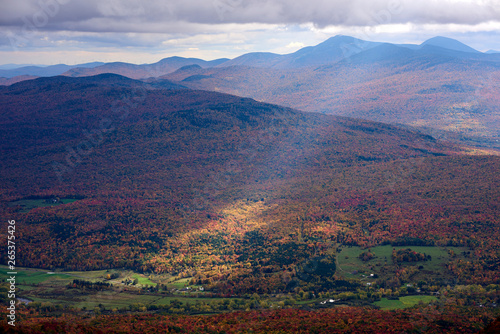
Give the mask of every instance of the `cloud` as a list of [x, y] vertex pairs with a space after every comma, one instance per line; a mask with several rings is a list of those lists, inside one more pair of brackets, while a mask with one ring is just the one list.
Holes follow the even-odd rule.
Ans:
[[478, 1], [458, 0], [423, 0], [419, 1], [407, 0], [317, 0], [299, 1], [277, 0], [150, 0], [146, 1], [134, 0], [88, 0], [84, 1], [70, 0], [4, 0], [4, 8], [0, 13], [0, 26], [13, 28], [22, 26], [26, 21], [43, 21], [44, 12], [48, 22], [37, 28], [44, 30], [92, 31], [111, 32], [131, 32], [170, 33], [182, 28], [188, 29], [205, 25], [218, 25], [226, 23], [305, 24], [311, 23], [318, 27], [335, 26], [370, 26], [389, 23], [444, 24], [477, 24], [490, 21], [500, 21], [500, 0], [482, 0]]
[[[287, 53], [304, 45], [314, 45], [336, 34], [350, 35], [363, 39], [394, 41], [403, 40], [402, 35], [411, 36], [411, 40], [421, 41], [430, 34], [461, 34], [470, 41], [481, 41], [482, 45], [475, 45], [476, 48], [500, 48], [495, 40], [500, 22], [500, 0], [294, 0], [101, 0], [1, 0], [0, 21], [0, 50], [11, 51], [86, 50], [110, 54], [114, 50], [122, 57], [126, 48], [133, 52], [182, 54], [186, 52], [200, 56], [207, 55], [238, 56], [237, 52], [264, 51]], [[486, 44], [488, 36], [495, 36]], [[464, 35], [469, 32], [477, 35]], [[16, 59], [13, 53], [10, 59]]]
[[284, 47], [291, 49], [296, 49], [305, 47], [305, 44], [300, 42], [292, 42], [287, 45]]

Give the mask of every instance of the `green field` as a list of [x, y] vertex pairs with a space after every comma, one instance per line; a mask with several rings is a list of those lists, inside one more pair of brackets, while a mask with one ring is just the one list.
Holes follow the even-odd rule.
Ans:
[[178, 300], [185, 303], [185, 302], [194, 303], [198, 302], [211, 303], [223, 301], [227, 299], [223, 298], [200, 298], [184, 297], [174, 296], [170, 296], [168, 297], [163, 297], [159, 299], [154, 303], [157, 305], [165, 305], [175, 300]]
[[[359, 255], [368, 250], [357, 247], [348, 247], [342, 248], [342, 251], [337, 254], [337, 274], [342, 277], [369, 280], [369, 274], [375, 274], [381, 277], [388, 277], [394, 273], [395, 267], [392, 258], [392, 249], [404, 249], [408, 248], [417, 252], [432, 256], [432, 261], [424, 261], [408, 263], [403, 263], [402, 266], [415, 266], [422, 267], [420, 270], [423, 276], [442, 276], [447, 270], [445, 265], [452, 260], [461, 258], [463, 252], [467, 248], [453, 247], [448, 247], [444, 248], [440, 247], [424, 246], [397, 246], [386, 245], [369, 248], [372, 253], [375, 254], [375, 258], [365, 262], [358, 258]], [[452, 251], [456, 254], [454, 259], [448, 251]]]
[[150, 279], [141, 274], [135, 273], [134, 273], [129, 276], [133, 279], [137, 279], [139, 285], [150, 286], [155, 286], [158, 284], [153, 282]]
[[[136, 273], [132, 271], [114, 270], [81, 271], [59, 272], [53, 272], [43, 269], [23, 268], [19, 267], [15, 270], [17, 271], [16, 280], [18, 284], [25, 285], [39, 284], [45, 282], [52, 284], [67, 284], [73, 280], [76, 279], [84, 280], [92, 282], [99, 282], [108, 281], [105, 279], [107, 274], [116, 272], [119, 273], [120, 277], [109, 281], [111, 283], [121, 283], [122, 280], [127, 278], [132, 280], [137, 279], [139, 286], [155, 286], [157, 285], [144, 275]], [[0, 279], [4, 280], [9, 277], [6, 273], [8, 270], [7, 266], [0, 266]]]
[[94, 271], [74, 271], [64, 272], [64, 273], [73, 277], [73, 278], [82, 279], [93, 282], [102, 281], [104, 277], [105, 278], [108, 273], [112, 273], [115, 271], [111, 270], [98, 270]]
[[[16, 268], [17, 275], [16, 276], [16, 281], [18, 285], [26, 285], [39, 284], [48, 281], [55, 282], [62, 281], [66, 284], [75, 278], [68, 273], [52, 273], [46, 270], [36, 269]], [[0, 266], [1, 269], [0, 274], [0, 279], [3, 281], [10, 276], [5, 273], [9, 271], [6, 266]]]
[[[128, 270], [107, 270], [87, 271], [53, 272], [41, 269], [17, 267], [16, 286], [20, 291], [19, 296], [39, 303], [73, 307], [90, 310], [100, 305], [110, 309], [121, 309], [140, 304], [144, 306], [153, 305], [166, 305], [175, 300], [185, 303], [193, 304], [199, 302], [211, 304], [225, 300], [224, 298], [197, 298], [200, 292], [196, 286], [190, 286], [193, 290], [186, 292], [178, 292], [174, 295], [166, 296], [160, 293], [140, 293], [140, 287], [158, 285], [145, 275]], [[86, 291], [79, 288], [68, 289], [67, 285], [76, 279], [91, 282], [107, 282], [113, 284], [113, 289], [100, 291]], [[184, 278], [168, 284], [169, 288], [180, 289], [188, 285], [190, 278]], [[5, 282], [9, 275], [5, 274], [10, 270], [3, 264], [0, 268], [0, 279]], [[134, 285], [126, 285], [121, 282], [136, 279], [138, 283]], [[111, 280], [106, 279], [108, 274], [118, 273], [119, 277]], [[164, 281], [172, 279], [168, 274], [163, 277], [156, 277]], [[197, 291], [196, 296], [190, 291]]]
[[377, 306], [384, 310], [402, 309], [405, 308], [412, 307], [420, 303], [427, 304], [438, 299], [433, 296], [404, 296], [406, 297], [401, 297], [397, 300], [391, 300], [386, 298], [382, 298], [381, 300], [374, 303]]
[[[40, 303], [72, 307], [82, 309], [92, 310], [97, 307], [121, 310], [137, 306], [144, 307], [151, 305], [169, 305], [172, 301], [176, 300], [184, 304], [188, 303], [192, 305], [196, 303], [209, 304], [226, 302], [232, 298], [203, 298], [204, 292], [198, 290], [199, 286], [189, 285], [191, 278], [176, 279], [170, 275], [144, 275], [128, 270], [103, 270], [91, 271], [51, 272], [46, 270], [18, 267], [16, 278], [16, 286], [20, 291], [19, 296]], [[370, 249], [377, 257], [365, 263], [356, 257], [365, 250], [358, 247], [352, 247], [344, 248], [338, 255], [338, 268], [337, 273], [345, 277], [354, 278], [367, 283], [376, 281], [378, 277], [391, 275], [390, 271], [381, 272], [381, 267], [388, 268], [394, 267], [391, 257], [392, 246], [380, 246]], [[449, 249], [433, 247], [408, 247], [416, 251], [431, 255], [433, 261], [419, 262], [415, 264], [425, 266], [425, 273], [441, 270], [444, 264], [450, 260]], [[385, 298], [373, 304], [383, 309], [394, 309], [410, 307], [420, 303], [429, 303], [437, 298], [430, 296], [406, 296], [393, 301]], [[100, 282], [112, 283], [113, 287], [102, 291], [88, 290], [81, 286], [67, 287], [76, 279], [95, 283]], [[163, 292], [140, 290], [144, 287], [155, 286], [159, 283], [166, 284], [168, 289]], [[296, 301], [296, 305], [316, 305], [325, 298]], [[260, 300], [266, 304], [272, 305], [284, 300], [282, 298], [266, 297]], [[0, 266], [0, 278], [3, 282], [7, 278], [8, 266]], [[178, 291], [189, 286], [191, 290], [183, 291]], [[459, 253], [462, 249], [454, 248], [455, 253]], [[114, 274], [119, 274], [113, 279], [107, 279]], [[126, 284], [136, 279], [136, 284]]]
[[182, 278], [184, 279], [177, 280], [169, 284], [169, 286], [173, 286], [172, 287], [177, 289], [181, 289], [188, 286], [191, 279], [192, 278]]

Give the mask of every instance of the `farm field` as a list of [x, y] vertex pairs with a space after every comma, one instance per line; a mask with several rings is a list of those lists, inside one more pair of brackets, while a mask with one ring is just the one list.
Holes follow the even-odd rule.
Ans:
[[[349, 247], [343, 247], [337, 257], [338, 265], [337, 272], [339, 276], [346, 278], [365, 280], [368, 282], [374, 278], [371, 274], [387, 278], [395, 274], [398, 268], [403, 267], [413, 266], [418, 268], [418, 272], [414, 275], [413, 280], [417, 281], [421, 279], [432, 278], [436, 278], [453, 279], [452, 273], [447, 269], [447, 265], [452, 261], [464, 259], [464, 253], [468, 250], [463, 247], [446, 247], [424, 246], [397, 246], [385, 245], [365, 249], [353, 246]], [[430, 260], [398, 264], [393, 263], [392, 254], [393, 249], [398, 250], [407, 249], [430, 256]], [[365, 261], [359, 258], [362, 253], [368, 251], [375, 255], [372, 259]]]
[[[91, 310], [97, 307], [103, 307], [107, 309], [128, 309], [134, 305], [146, 306], [155, 305], [161, 306], [179, 302], [183, 304], [190, 303], [194, 304], [203, 302], [209, 304], [226, 300], [233, 300], [233, 298], [217, 298], [203, 297], [203, 292], [199, 290], [199, 286], [189, 285], [189, 278], [176, 280], [166, 275], [161, 276], [160, 280], [172, 282], [165, 286], [165, 292], [143, 292], [149, 288], [157, 286], [157, 284], [144, 275], [126, 270], [112, 270], [57, 272], [51, 272], [43, 269], [27, 268], [19, 267], [17, 271], [17, 287], [19, 291], [18, 296], [43, 305], [57, 305], [61, 308], [70, 307], [83, 310]], [[113, 285], [113, 289], [94, 290], [90, 288], [68, 288], [75, 279], [93, 283], [109, 283]], [[4, 281], [8, 278], [6, 266], [0, 266], [0, 280]], [[119, 274], [119, 278], [105, 279], [109, 273]], [[178, 291], [187, 286], [191, 288], [187, 291]], [[125, 284], [124, 281], [134, 282], [134, 279], [136, 283]], [[196, 295], [202, 296], [197, 299]]]
[[379, 307], [383, 310], [387, 310], [402, 309], [412, 307], [420, 303], [427, 304], [433, 301], [437, 301], [437, 298], [434, 296], [404, 296], [406, 297], [401, 297], [397, 299], [391, 299], [383, 298], [379, 301], [374, 303], [375, 305]]

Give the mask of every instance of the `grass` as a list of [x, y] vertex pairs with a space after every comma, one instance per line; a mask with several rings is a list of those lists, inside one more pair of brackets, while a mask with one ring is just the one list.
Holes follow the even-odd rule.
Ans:
[[174, 299], [184, 303], [188, 302], [192, 304], [199, 302], [207, 303], [209, 304], [222, 301], [225, 298], [194, 298], [179, 296], [165, 296], [142, 294], [138, 294], [125, 291], [103, 291], [92, 293], [87, 295], [79, 293], [81, 291], [75, 291], [75, 295], [70, 295], [56, 294], [50, 295], [51, 291], [45, 290], [45, 296], [34, 296], [28, 295], [27, 298], [36, 302], [65, 305], [78, 308], [92, 309], [101, 305], [109, 309], [117, 308], [118, 309], [126, 308], [131, 305], [140, 304], [147, 306], [152, 304], [157, 305], [169, 305]]
[[420, 303], [427, 304], [438, 299], [434, 296], [422, 296], [409, 296], [401, 297], [397, 300], [391, 300], [383, 297], [380, 301], [374, 303], [375, 305], [380, 307], [383, 310], [387, 310], [402, 309], [412, 307]]
[[141, 295], [133, 294], [125, 292], [109, 291], [105, 291], [86, 296], [81, 300], [77, 302], [71, 304], [75, 307], [80, 308], [87, 307], [85, 308], [89, 309], [96, 307], [100, 304], [108, 308], [122, 308], [127, 307], [134, 304], [141, 304], [146, 305], [153, 304], [160, 297], [151, 295]]
[[[192, 303], [201, 302], [212, 303], [221, 301], [225, 298], [198, 298], [181, 295], [175, 296], [166, 296], [150, 294], [139, 294], [134, 291], [141, 286], [153, 286], [157, 284], [144, 275], [128, 270], [107, 270], [87, 271], [53, 272], [43, 269], [17, 267], [16, 286], [21, 292], [21, 296], [35, 302], [55, 304], [80, 308], [92, 309], [101, 305], [109, 309], [115, 308], [120, 309], [136, 304], [151, 305], [166, 305], [175, 300]], [[75, 279], [79, 279], [94, 282], [110, 282], [116, 287], [112, 290], [96, 291], [83, 291], [79, 289], [67, 289], [67, 285]], [[190, 278], [185, 278], [173, 282], [172, 286], [180, 289], [189, 284]], [[128, 279], [138, 279], [138, 286], [121, 286], [121, 280]], [[0, 278], [3, 282], [9, 275], [5, 274], [9, 271], [8, 266], [0, 265]], [[107, 274], [118, 273], [121, 277], [109, 281], [105, 279]]]
[[189, 282], [191, 281], [191, 278], [185, 278], [174, 281], [168, 285], [173, 287], [177, 289], [181, 289], [187, 286], [189, 286]]
[[83, 279], [89, 281], [95, 282], [96, 281], [102, 281], [106, 276], [109, 272], [106, 270], [99, 270], [95, 271], [78, 271], [64, 272], [67, 274], [72, 276], [76, 279]]
[[[341, 252], [337, 254], [337, 261], [338, 263], [337, 274], [345, 278], [368, 279], [362, 275], [368, 276], [371, 274], [378, 274], [381, 278], [385, 275], [391, 275], [395, 272], [390, 270], [394, 265], [392, 258], [392, 249], [404, 249], [409, 248], [417, 252], [432, 256], [432, 261], [425, 261], [409, 263], [403, 263], [403, 266], [422, 266], [421, 270], [422, 274], [430, 275], [437, 274], [441, 275], [446, 271], [445, 264], [449, 263], [452, 259], [448, 251], [453, 249], [458, 259], [466, 248], [454, 247], [446, 247], [446, 248], [427, 246], [399, 246], [393, 247], [390, 245], [384, 245], [370, 248], [371, 252], [377, 256], [371, 260], [364, 262], [357, 257], [367, 250], [359, 247], [344, 247]], [[381, 269], [383, 266], [390, 269], [384, 273]]]
[[[49, 274], [50, 271], [45, 270], [35, 269], [22, 268], [18, 267], [16, 270], [16, 280], [17, 284], [25, 285], [38, 284], [49, 281], [64, 281], [66, 284], [73, 279], [71, 276], [65, 273], [59, 273]], [[5, 273], [9, 271], [6, 266], [0, 266], [3, 269], [0, 273], [0, 279], [3, 281], [10, 276]]]
[[167, 297], [163, 297], [159, 299], [154, 303], [157, 305], [166, 305], [173, 301], [173, 300], [177, 300], [182, 302], [184, 303], [188, 302], [192, 304], [198, 302], [211, 303], [218, 302], [228, 299], [222, 298], [194, 298], [186, 297], [171, 296]]
[[405, 308], [404, 304], [398, 299], [396, 300], [391, 300], [386, 298], [382, 298], [381, 300], [374, 303], [377, 306], [384, 310], [388, 310], [401, 309]]
[[111, 291], [104, 291], [95, 293], [71, 296], [55, 295], [49, 297], [41, 296], [29, 296], [27, 297], [35, 302], [57, 304], [64, 306], [68, 306], [80, 308], [92, 309], [101, 305], [107, 308], [123, 308], [138, 303], [148, 305], [159, 299], [157, 296], [144, 295], [140, 295], [123, 292]]
[[298, 301], [295, 302], [296, 305], [316, 304], [330, 298], [316, 298], [314, 299], [310, 299]]
[[[178, 300], [184, 303], [215, 303], [225, 300], [224, 298], [201, 298], [195, 294], [185, 294], [179, 293], [175, 296], [166, 296], [159, 294], [138, 294], [136, 288], [143, 286], [153, 286], [157, 284], [147, 276], [128, 270], [109, 270], [87, 271], [57, 272], [52, 273], [43, 269], [25, 268], [17, 267], [16, 285], [22, 291], [21, 296], [37, 302], [65, 305], [80, 308], [92, 309], [101, 305], [109, 309], [115, 308], [120, 309], [139, 304], [146, 305], [168, 305], [174, 300]], [[391, 254], [393, 250], [391, 246], [372, 247], [371, 251], [376, 254], [376, 258], [365, 263], [356, 257], [365, 250], [358, 247], [346, 248], [338, 254], [338, 259], [343, 275], [349, 275], [366, 282], [373, 280], [369, 275], [377, 272], [376, 263], [387, 263], [387, 266], [392, 266]], [[427, 303], [437, 298], [431, 296], [409, 296], [394, 300], [383, 299], [375, 304], [383, 309], [393, 309], [410, 307], [420, 302]], [[437, 270], [450, 259], [447, 249], [432, 247], [408, 247], [415, 250], [432, 256], [432, 261], [421, 263], [428, 268]], [[81, 279], [94, 282], [110, 282], [115, 286], [112, 290], [98, 291], [85, 291], [77, 289], [67, 289], [67, 285], [74, 279]], [[182, 278], [168, 284], [169, 289], [181, 289], [189, 285], [191, 278]], [[125, 279], [137, 279], [138, 285], [134, 287], [126, 287], [120, 283]], [[9, 271], [7, 266], [0, 266], [0, 279], [5, 280]], [[120, 278], [109, 281], [105, 279], [107, 274], [118, 273]], [[297, 301], [298, 305], [320, 302], [324, 299]], [[155, 276], [154, 280], [164, 281], [168, 276]], [[455, 247], [454, 252], [458, 254], [463, 250]], [[358, 270], [358, 274], [352, 274], [353, 270]], [[386, 275], [392, 275], [389, 271]], [[196, 286], [190, 286], [195, 290]]]
[[153, 282], [143, 275], [135, 273], [134, 273], [129, 276], [133, 279], [137, 279], [138, 280], [138, 284], [145, 286], [155, 286], [158, 284]]

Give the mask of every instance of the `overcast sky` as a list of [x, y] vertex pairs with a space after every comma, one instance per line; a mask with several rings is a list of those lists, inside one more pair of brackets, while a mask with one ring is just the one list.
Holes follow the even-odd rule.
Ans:
[[49, 64], [65, 63], [72, 64], [95, 61], [123, 61], [135, 63], [152, 63], [169, 56], [195, 57], [209, 60], [223, 57], [232, 58], [248, 52], [267, 51], [283, 54], [293, 52], [304, 46], [315, 45], [337, 34], [354, 36], [363, 40], [418, 44], [431, 37], [438, 35], [454, 38], [481, 51], [492, 49], [500, 50], [500, 0], [302, 0], [296, 1], [274, 0], [30, 0], [0, 0], [0, 64], [14, 63]]

